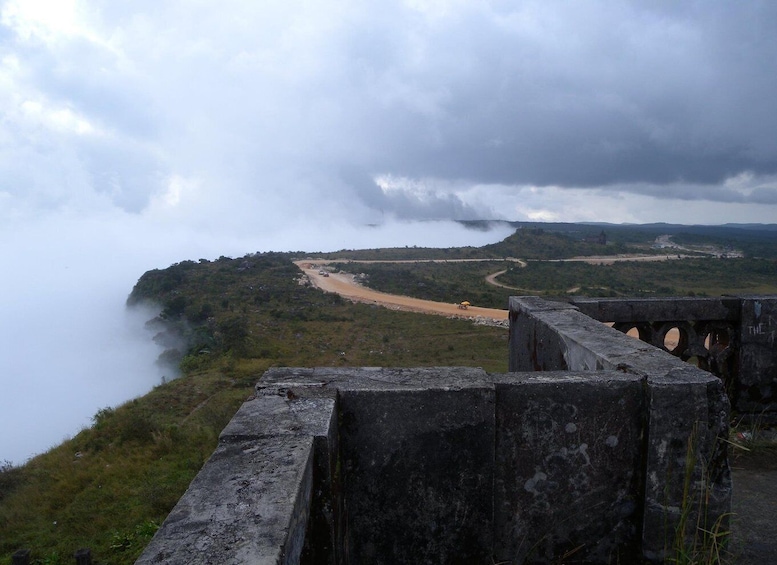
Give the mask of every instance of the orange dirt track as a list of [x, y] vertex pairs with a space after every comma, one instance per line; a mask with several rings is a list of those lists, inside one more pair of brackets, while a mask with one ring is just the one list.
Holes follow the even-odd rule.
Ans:
[[[399, 310], [441, 315], [466, 319], [495, 321], [495, 325], [505, 325], [508, 318], [508, 310], [503, 310], [470, 306], [466, 309], [460, 308], [458, 303], [450, 304], [384, 293], [367, 288], [355, 281], [353, 274], [343, 273], [329, 273], [328, 277], [319, 273], [321, 268], [334, 261], [315, 259], [294, 261], [314, 286], [324, 291], [335, 293], [354, 301], [378, 305]], [[579, 261], [594, 264], [609, 264], [620, 261], [660, 261], [687, 258], [683, 255], [671, 256], [648, 256], [623, 255], [612, 257], [578, 257], [556, 261]], [[673, 327], [667, 334], [665, 344], [671, 350], [678, 344], [679, 332]], [[487, 282], [496, 286], [511, 288], [496, 281], [497, 277], [505, 271], [501, 271], [486, 277]], [[457, 260], [429, 260], [433, 262], [466, 262], [493, 261], [493, 259], [461, 259]], [[516, 262], [522, 266], [527, 266], [525, 261], [513, 258], [507, 258], [503, 260]], [[347, 260], [347, 262], [384, 263], [388, 261], [356, 261]], [[389, 261], [387, 262], [404, 263], [414, 263], [418, 260]], [[468, 299], [462, 296], [462, 301]]]
[[[320, 267], [328, 261], [301, 260], [294, 262], [308, 277], [312, 284], [323, 291], [336, 293], [346, 298], [354, 301], [379, 305], [399, 310], [427, 313], [472, 319], [484, 318], [499, 321], [506, 321], [508, 317], [508, 310], [503, 310], [470, 306], [466, 309], [460, 309], [458, 303], [450, 304], [383, 293], [365, 287], [356, 282], [352, 274], [338, 273], [330, 273], [329, 277], [319, 274]], [[462, 301], [468, 298], [463, 296]]]

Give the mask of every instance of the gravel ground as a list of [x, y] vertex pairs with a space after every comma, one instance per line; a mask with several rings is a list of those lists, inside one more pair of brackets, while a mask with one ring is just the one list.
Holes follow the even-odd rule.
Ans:
[[733, 513], [732, 524], [731, 556], [727, 562], [738, 565], [760, 565], [777, 564], [777, 446], [756, 448], [748, 454], [737, 453], [731, 458], [732, 474], [734, 489], [732, 508]]

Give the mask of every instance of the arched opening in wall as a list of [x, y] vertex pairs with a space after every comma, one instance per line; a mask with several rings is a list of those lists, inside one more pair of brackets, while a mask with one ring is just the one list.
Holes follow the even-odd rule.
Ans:
[[731, 390], [737, 359], [737, 336], [736, 329], [730, 324], [719, 322], [713, 322], [705, 327], [702, 334], [704, 336], [703, 343], [707, 353], [703, 368], [718, 376], [724, 381], [727, 392], [731, 395], [733, 391]]
[[675, 351], [679, 345], [680, 339], [680, 331], [678, 327], [673, 327], [668, 330], [664, 336], [663, 344], [666, 349], [671, 352]]
[[726, 327], [712, 327], [704, 338], [704, 346], [707, 351], [711, 351], [714, 349], [721, 350], [728, 347], [731, 341], [730, 330]]
[[661, 326], [656, 335], [656, 344], [672, 354], [681, 358], [687, 361], [687, 349], [689, 341], [689, 332], [692, 331], [686, 324], [679, 322], [670, 322]]
[[617, 330], [629, 336], [640, 340], [649, 343], [652, 341], [652, 331], [649, 324], [641, 323], [620, 322], [611, 324]]

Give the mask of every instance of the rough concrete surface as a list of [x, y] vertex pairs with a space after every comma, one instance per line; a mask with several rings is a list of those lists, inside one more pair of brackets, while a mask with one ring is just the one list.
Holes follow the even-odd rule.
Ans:
[[[606, 327], [567, 304], [555, 304], [536, 298], [511, 298], [510, 374], [491, 375], [474, 368], [279, 368], [269, 370], [223, 432], [218, 447], [137, 563], [228, 563], [353, 565], [358, 563], [399, 564], [586, 563], [663, 561], [667, 531], [673, 531], [684, 503], [705, 492], [710, 519], [727, 515], [732, 494], [726, 447], [729, 406], [720, 380], [670, 355]], [[691, 494], [685, 493], [686, 470]]]
[[772, 420], [777, 420], [777, 299], [773, 297], [749, 297], [743, 300], [742, 313], [742, 327], [740, 337], [740, 370], [737, 381], [737, 396], [742, 411], [762, 412], [769, 411], [775, 414]]
[[323, 391], [340, 389], [357, 390], [417, 390], [433, 388], [452, 390], [481, 386], [491, 382], [489, 374], [480, 368], [460, 367], [430, 367], [408, 368], [364, 367], [319, 367], [317, 368], [277, 368], [268, 370], [257, 385], [257, 391], [276, 389], [291, 391], [293, 395], [296, 387], [305, 391], [306, 395], [314, 394], [317, 388]]
[[[510, 297], [510, 370], [586, 370], [613, 369], [645, 378], [648, 397], [648, 424], [642, 464], [645, 476], [642, 530], [642, 556], [650, 561], [662, 561], [665, 556], [667, 532], [673, 532], [688, 510], [692, 520], [698, 512], [714, 520], [730, 511], [731, 482], [727, 456], [729, 402], [720, 379], [657, 349], [595, 322], [571, 305], [548, 303], [535, 297]], [[688, 505], [697, 501], [705, 501], [709, 506]], [[688, 476], [690, 489], [687, 493], [684, 478]]]
[[494, 388], [474, 388], [456, 391], [439, 390], [382, 392], [366, 391], [341, 391], [341, 449], [344, 478], [344, 504], [346, 508], [346, 551], [350, 563], [392, 564], [488, 564], [491, 555], [493, 506], [492, 497], [494, 458]]
[[676, 297], [672, 298], [616, 298], [612, 299], [596, 298], [576, 298], [571, 302], [584, 313], [600, 321], [613, 322], [675, 320], [740, 320], [740, 300], [736, 298], [709, 298]]
[[276, 436], [265, 438], [221, 444], [202, 469], [136, 563], [143, 564], [161, 563], [178, 565], [201, 564], [243, 565], [249, 563], [260, 565], [278, 565], [298, 562], [304, 539], [304, 528], [309, 510], [306, 505], [311, 487], [313, 438], [309, 437]]
[[632, 559], [638, 554], [639, 534], [638, 527], [643, 480], [640, 459], [647, 418], [642, 378], [609, 371], [582, 377], [565, 373], [548, 373], [515, 383], [498, 385], [495, 493], [495, 561], [516, 564], [548, 561], [566, 554], [571, 562], [613, 562]]
[[[672, 353], [686, 361], [694, 359], [699, 366], [714, 373], [724, 381], [734, 409], [741, 413], [757, 414], [761, 420], [777, 423], [777, 326], [777, 298], [773, 296], [743, 295], [734, 297], [705, 298], [601, 299], [575, 299], [572, 303], [588, 316], [603, 322], [615, 322], [619, 329], [637, 328], [641, 338], [657, 347], [664, 347], [667, 330], [674, 329], [679, 333], [679, 340]], [[548, 308], [538, 306], [536, 298], [512, 297], [515, 306], [530, 310], [544, 311]]]

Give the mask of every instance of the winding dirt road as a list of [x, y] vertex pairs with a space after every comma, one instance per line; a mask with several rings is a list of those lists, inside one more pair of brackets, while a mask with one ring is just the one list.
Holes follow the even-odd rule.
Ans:
[[[518, 263], [522, 268], [527, 265], [525, 260], [510, 257], [501, 259], [458, 259], [367, 260], [346, 260], [310, 259], [294, 261], [296, 265], [302, 270], [312, 285], [326, 292], [332, 292], [354, 301], [379, 305], [400, 310], [442, 315], [467, 319], [481, 320], [485, 323], [491, 322], [497, 325], [506, 325], [509, 311], [505, 310], [470, 306], [464, 310], [457, 303], [444, 303], [379, 292], [361, 285], [351, 273], [332, 273], [324, 269], [329, 263], [410, 263], [429, 262], [438, 263], [461, 262], [491, 262], [508, 261]], [[610, 264], [621, 261], [664, 261], [688, 257], [684, 255], [618, 255], [616, 256], [594, 256], [552, 260], [556, 262], [584, 262], [592, 264]], [[526, 290], [508, 286], [499, 282], [495, 279], [507, 271], [503, 270], [487, 276], [486, 282], [495, 286], [517, 290]]]
[[495, 273], [489, 275], [485, 277], [485, 281], [489, 284], [502, 288], [520, 290], [515, 287], [509, 286], [501, 283], [496, 280], [496, 278], [506, 273], [508, 270], [502, 270]]
[[582, 262], [593, 265], [610, 265], [616, 262], [630, 261], [633, 262], [659, 262], [671, 260], [685, 259], [699, 257], [692, 255], [677, 254], [667, 255], [626, 255], [600, 256], [586, 256], [561, 259], [543, 259], [537, 261], [548, 262]]
[[[466, 309], [461, 309], [457, 303], [450, 304], [384, 293], [367, 288], [357, 282], [352, 274], [340, 273], [329, 273], [329, 277], [320, 274], [321, 267], [335, 261], [317, 260], [302, 260], [294, 262], [304, 273], [313, 285], [324, 291], [337, 293], [346, 298], [354, 301], [379, 305], [400, 310], [435, 314], [468, 319], [481, 319], [485, 321], [490, 320], [504, 326], [508, 318], [508, 310], [503, 310], [471, 306]], [[400, 261], [410, 263], [419, 261]], [[464, 259], [463, 261], [481, 261]]]

